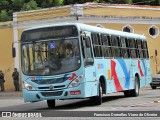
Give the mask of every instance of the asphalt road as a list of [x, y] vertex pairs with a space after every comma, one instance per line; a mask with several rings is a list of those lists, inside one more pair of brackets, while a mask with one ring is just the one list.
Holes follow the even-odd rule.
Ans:
[[[85, 116], [85, 118], [90, 117], [94, 118], [97, 117], [106, 117], [108, 114], [111, 115], [111, 113], [119, 114], [121, 115], [120, 117], [126, 118], [125, 115], [126, 113], [128, 116], [128, 113], [134, 115], [141, 113], [142, 112], [143, 116], [145, 111], [147, 111], [148, 112], [144, 114], [147, 115], [142, 117], [152, 117], [154, 116], [151, 115], [156, 114], [160, 115], [160, 89], [152, 90], [149, 85], [140, 89], [140, 95], [137, 97], [124, 97], [123, 93], [117, 93], [109, 94], [103, 97], [103, 101], [102, 105], [96, 106], [89, 100], [88, 99], [82, 100], [67, 100], [61, 101], [63, 100], [57, 100], [56, 103], [56, 107], [53, 109], [48, 109], [46, 101], [44, 101], [33, 103], [23, 103], [23, 98], [19, 97], [15, 98], [11, 98], [7, 97], [7, 98], [0, 99], [0, 111], [9, 111], [26, 112], [38, 112], [42, 113], [43, 116], [47, 116], [54, 117], [52, 116], [63, 117], [64, 120], [65, 118], [66, 117], [83, 117], [82, 120]], [[136, 118], [138, 116], [132, 116], [132, 118]], [[158, 119], [155, 115], [154, 119]]]

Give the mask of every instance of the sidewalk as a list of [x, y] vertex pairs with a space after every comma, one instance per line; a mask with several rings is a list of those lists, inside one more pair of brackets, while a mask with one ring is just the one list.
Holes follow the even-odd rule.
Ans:
[[3, 97], [13, 97], [11, 96], [18, 97], [22, 97], [22, 91], [6, 91], [4, 92], [0, 92], [0, 98]]

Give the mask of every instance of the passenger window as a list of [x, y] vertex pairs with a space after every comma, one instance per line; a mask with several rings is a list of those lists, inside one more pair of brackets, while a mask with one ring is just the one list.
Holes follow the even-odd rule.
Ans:
[[95, 33], [93, 33], [91, 34], [92, 38], [93, 45], [94, 55], [96, 57], [102, 57], [101, 43], [101, 40], [99, 34]]
[[[86, 52], [85, 50], [86, 57], [85, 62], [85, 66], [89, 65], [93, 65], [94, 61], [93, 57], [92, 48], [90, 47], [86, 47]], [[91, 44], [91, 41], [89, 37], [87, 37], [89, 43], [87, 44]], [[84, 48], [83, 51], [84, 52]], [[86, 43], [85, 42], [85, 44], [86, 44]], [[83, 54], [84, 54], [85, 53], [83, 53]]]
[[126, 39], [122, 37], [121, 38], [121, 46], [122, 48], [126, 48]]
[[121, 57], [121, 50], [118, 48], [116, 48], [112, 47], [112, 53], [113, 57]]
[[143, 53], [142, 49], [137, 50], [139, 51], [139, 57], [142, 58], [143, 58]]
[[118, 48], [119, 44], [119, 37], [115, 36], [111, 36], [112, 38], [112, 46], [117, 46]]
[[143, 54], [144, 58], [149, 58], [148, 51], [149, 50], [143, 50]]
[[131, 53], [129, 54], [131, 54], [131, 58], [137, 58], [136, 50], [135, 49], [131, 49]]
[[101, 37], [102, 41], [102, 45], [108, 46], [112, 46], [110, 44], [110, 36], [106, 35], [102, 35]]
[[147, 49], [147, 42], [145, 41], [143, 41], [143, 49]]
[[103, 47], [102, 49], [103, 53], [102, 51], [104, 57], [112, 57], [112, 54], [111, 47]]
[[121, 51], [123, 59], [124, 58], [129, 58], [129, 49], [122, 48]]
[[130, 48], [135, 48], [135, 40], [130, 38], [128, 39]]
[[141, 40], [137, 40], [137, 43], [138, 49], [142, 49], [142, 41]]

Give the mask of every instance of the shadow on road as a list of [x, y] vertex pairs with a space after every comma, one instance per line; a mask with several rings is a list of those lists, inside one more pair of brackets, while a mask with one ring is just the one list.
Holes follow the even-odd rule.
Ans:
[[[70, 110], [75, 109], [73, 110], [81, 108], [86, 107], [96, 106], [93, 101], [89, 100], [91, 99], [86, 99], [84, 100], [83, 100], [76, 102], [66, 104], [62, 105], [58, 105], [54, 108], [52, 109], [57, 110]], [[106, 102], [112, 101], [120, 99], [125, 98], [124, 95], [119, 95], [115, 96], [104, 96], [102, 100], [103, 103], [102, 104]], [[47, 107], [48, 108], [36, 109], [37, 110], [52, 110], [50, 109]]]

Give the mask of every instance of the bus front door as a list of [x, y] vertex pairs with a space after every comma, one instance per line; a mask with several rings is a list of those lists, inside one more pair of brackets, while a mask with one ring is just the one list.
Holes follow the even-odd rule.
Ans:
[[85, 80], [85, 97], [88, 97], [97, 95], [97, 86], [95, 85], [97, 81], [96, 80], [96, 76], [94, 64], [93, 52], [92, 49], [91, 40], [89, 36], [90, 35], [83, 37], [82, 40], [83, 46], [82, 44], [82, 49], [84, 60], [84, 64]]

